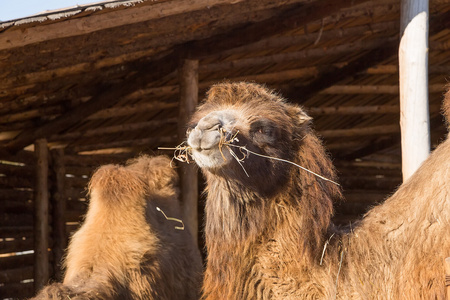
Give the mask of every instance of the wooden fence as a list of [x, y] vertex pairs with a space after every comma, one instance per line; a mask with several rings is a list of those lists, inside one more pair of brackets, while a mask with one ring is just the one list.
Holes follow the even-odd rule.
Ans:
[[[0, 158], [0, 299], [19, 299], [31, 297], [35, 294], [34, 281], [34, 220], [35, 172], [35, 160], [34, 153], [24, 151], [14, 157]], [[126, 161], [127, 157], [115, 155], [94, 155], [90, 156], [70, 155], [64, 155], [61, 150], [50, 151], [49, 160], [48, 185], [50, 202], [48, 210], [49, 233], [48, 240], [49, 262], [49, 281], [60, 280], [62, 276], [61, 261], [70, 236], [79, 226], [87, 209], [87, 187], [88, 181], [93, 171], [102, 164]]]

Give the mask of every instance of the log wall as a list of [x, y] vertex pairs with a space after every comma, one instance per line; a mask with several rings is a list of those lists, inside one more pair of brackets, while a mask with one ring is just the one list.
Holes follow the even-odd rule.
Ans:
[[0, 294], [2, 299], [9, 298], [21, 298], [33, 295], [33, 269], [34, 259], [33, 250], [34, 246], [33, 227], [34, 167], [34, 158], [32, 152], [22, 152], [13, 158], [2, 158], [0, 161], [0, 199], [1, 203], [0, 208]]
[[[32, 297], [34, 293], [33, 285], [34, 263], [33, 209], [34, 205], [34, 180], [35, 161], [33, 152], [22, 152], [12, 157], [0, 158], [0, 295], [0, 299], [20, 298], [19, 299]], [[61, 280], [62, 275], [61, 264], [61, 257], [71, 235], [79, 227], [87, 208], [87, 185], [90, 177], [95, 169], [104, 164], [124, 162], [128, 157], [115, 155], [107, 156], [101, 155], [91, 156], [65, 155], [59, 151], [52, 151], [49, 160], [50, 164], [48, 178], [50, 198], [49, 211], [49, 271], [50, 281]]]

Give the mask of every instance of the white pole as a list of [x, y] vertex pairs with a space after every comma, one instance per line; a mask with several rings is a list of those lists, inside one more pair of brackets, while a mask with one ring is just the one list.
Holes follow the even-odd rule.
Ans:
[[411, 176], [428, 156], [430, 151], [429, 117], [428, 94], [428, 17], [429, 13], [428, 4], [428, 0], [402, 0], [401, 15], [401, 37], [399, 49], [400, 103], [401, 114], [400, 118], [402, 147], [402, 172], [404, 181]]

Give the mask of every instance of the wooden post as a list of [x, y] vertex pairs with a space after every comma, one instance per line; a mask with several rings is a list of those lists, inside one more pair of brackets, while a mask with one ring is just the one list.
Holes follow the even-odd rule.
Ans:
[[445, 278], [445, 283], [447, 296], [447, 300], [450, 300], [450, 257], [448, 257], [444, 260]]
[[401, 9], [401, 37], [399, 49], [400, 102], [401, 115], [400, 117], [402, 148], [402, 163], [403, 181], [411, 176], [428, 156], [430, 151], [430, 140], [428, 94], [428, 0], [402, 0]]
[[47, 141], [44, 139], [40, 139], [35, 142], [35, 156], [36, 162], [35, 171], [35, 186], [34, 209], [34, 288], [36, 293], [38, 291], [48, 283], [49, 277], [49, 258], [48, 251], [49, 225], [48, 210], [49, 206], [48, 183], [48, 154]]
[[[198, 60], [183, 60], [179, 74], [180, 88], [180, 98], [179, 117], [178, 136], [181, 142], [186, 140], [186, 125], [190, 117], [194, 111], [198, 103]], [[191, 233], [196, 244], [198, 241], [198, 215], [197, 211], [198, 203], [198, 174], [196, 166], [193, 164], [182, 164], [180, 169], [181, 185], [181, 196], [183, 208], [183, 219]]]
[[64, 149], [58, 149], [52, 150], [52, 160], [53, 162], [52, 167], [54, 175], [54, 183], [52, 191], [52, 213], [53, 241], [53, 252], [54, 262], [53, 264], [54, 276], [57, 281], [62, 281], [63, 278], [62, 261], [65, 249], [67, 245], [66, 229], [65, 222], [66, 204], [64, 195], [65, 191], [64, 189], [65, 185], [65, 174]]

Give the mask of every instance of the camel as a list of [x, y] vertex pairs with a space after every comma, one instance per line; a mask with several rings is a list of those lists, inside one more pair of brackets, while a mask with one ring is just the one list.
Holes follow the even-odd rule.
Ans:
[[178, 178], [176, 173], [170, 166], [170, 160], [163, 156], [152, 157], [142, 156], [129, 162], [126, 166], [114, 165], [106, 165], [99, 168], [93, 175], [89, 184], [90, 200], [89, 207], [83, 224], [71, 239], [65, 261], [66, 270], [63, 283], [54, 283], [44, 288], [34, 299], [143, 299], [199, 299], [201, 284], [202, 263], [199, 250], [193, 241], [188, 230], [176, 222], [165, 218], [179, 217], [181, 213], [178, 197]]
[[206, 178], [205, 231], [207, 258], [202, 299], [445, 299], [444, 283], [445, 279], [443, 261], [450, 253], [450, 139], [445, 140], [423, 164], [418, 171], [382, 204], [371, 209], [360, 222], [348, 230], [337, 228], [330, 220], [333, 214], [333, 202], [342, 197], [331, 161], [319, 139], [311, 128], [311, 119], [300, 106], [289, 104], [280, 96], [262, 86], [252, 83], [218, 83], [208, 91], [206, 100], [197, 108], [188, 125], [186, 148]]

